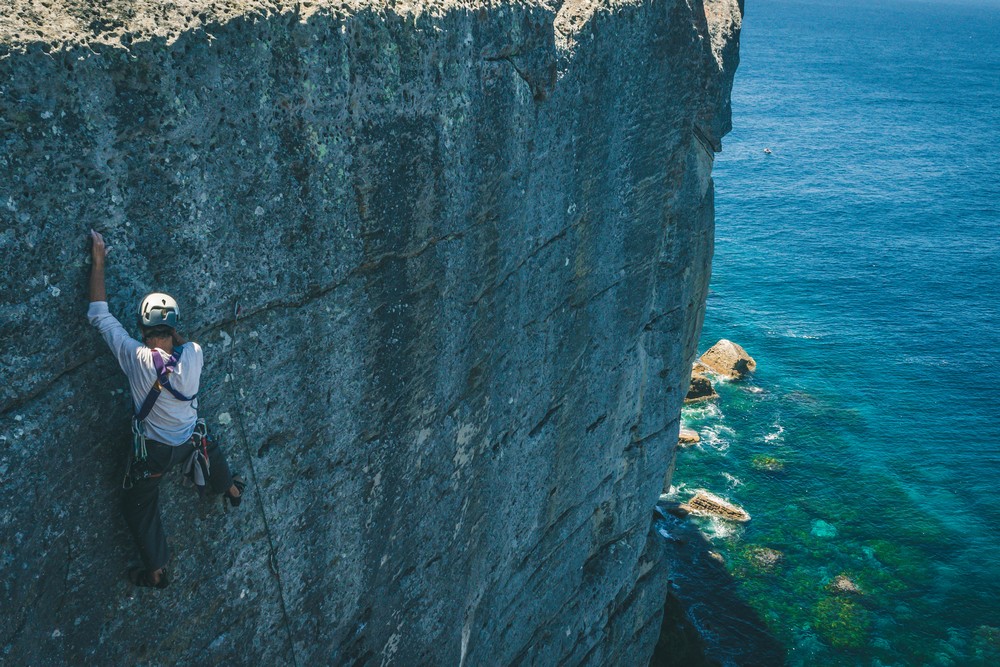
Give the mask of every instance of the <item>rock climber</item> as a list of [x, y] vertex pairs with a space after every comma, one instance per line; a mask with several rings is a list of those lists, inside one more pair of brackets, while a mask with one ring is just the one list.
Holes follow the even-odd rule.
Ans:
[[239, 475], [231, 475], [226, 459], [217, 443], [207, 437], [204, 421], [197, 418], [197, 396], [203, 364], [203, 350], [197, 343], [185, 341], [177, 330], [179, 311], [176, 301], [167, 294], [153, 293], [143, 299], [139, 309], [139, 324], [143, 342], [135, 340], [109, 311], [104, 276], [107, 247], [101, 233], [90, 230], [92, 264], [89, 283], [88, 319], [98, 330], [127, 376], [136, 413], [133, 419], [134, 440], [123, 483], [122, 513], [141, 554], [143, 566], [129, 569], [129, 579], [134, 585], [164, 589], [169, 583], [167, 567], [169, 553], [160, 511], [159, 485], [162, 478], [175, 464], [183, 463], [185, 470], [203, 491], [206, 481], [213, 492], [222, 494], [234, 507], [239, 505], [245, 485]]

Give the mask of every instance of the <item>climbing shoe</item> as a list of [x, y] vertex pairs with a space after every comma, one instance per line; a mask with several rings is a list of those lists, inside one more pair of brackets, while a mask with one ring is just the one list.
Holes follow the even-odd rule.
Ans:
[[237, 474], [232, 476], [232, 485], [236, 487], [240, 492], [239, 496], [231, 496], [228, 490], [225, 494], [225, 497], [234, 508], [239, 506], [243, 498], [244, 489], [246, 488], [246, 484], [242, 477]]

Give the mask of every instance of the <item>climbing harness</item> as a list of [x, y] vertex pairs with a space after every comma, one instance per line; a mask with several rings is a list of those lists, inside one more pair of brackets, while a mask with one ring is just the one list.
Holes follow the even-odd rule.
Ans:
[[[203, 418], [199, 418], [196, 423], [195, 429], [188, 441], [177, 447], [188, 445], [192, 447], [191, 453], [185, 458], [182, 468], [188, 482], [203, 496], [210, 476], [211, 467], [208, 452], [208, 439], [207, 424]], [[160, 477], [163, 473], [154, 473], [149, 470], [145, 453], [145, 439], [141, 432], [136, 434], [134, 422], [133, 432], [143, 451], [143, 458], [138, 458], [134, 450], [128, 454], [122, 488], [127, 490], [132, 488], [135, 482], [143, 479]]]
[[[133, 447], [126, 464], [125, 474], [122, 485], [124, 489], [131, 489], [135, 480], [160, 476], [150, 472], [145, 462], [148, 456], [144, 423], [163, 390], [168, 390], [177, 400], [190, 402], [195, 400], [197, 396], [188, 397], [178, 391], [170, 384], [169, 375], [175, 371], [183, 352], [184, 346], [178, 346], [165, 362], [159, 350], [154, 349], [150, 352], [157, 377], [132, 421]], [[202, 430], [202, 446], [204, 450], [205, 471], [207, 475], [207, 431], [203, 420], [199, 420]], [[196, 435], [199, 428], [196, 424]]]

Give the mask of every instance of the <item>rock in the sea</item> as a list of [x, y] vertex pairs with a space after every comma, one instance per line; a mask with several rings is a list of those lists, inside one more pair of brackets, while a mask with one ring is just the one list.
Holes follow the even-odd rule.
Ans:
[[692, 375], [696, 375], [709, 373], [713, 372], [711, 368], [702, 363], [700, 360], [697, 360], [692, 363]]
[[693, 444], [700, 441], [700, 435], [694, 429], [686, 428], [681, 428], [679, 433], [678, 444], [682, 446]]
[[756, 369], [756, 362], [741, 346], [723, 338], [701, 355], [700, 362], [722, 377], [733, 379], [739, 379]]
[[686, 503], [679, 507], [693, 514], [712, 516], [739, 522], [745, 522], [750, 521], [751, 517], [743, 508], [704, 490], [698, 490], [695, 495]]
[[836, 593], [862, 595], [862, 590], [858, 587], [856, 583], [847, 576], [843, 574], [840, 574], [832, 581], [828, 585], [829, 590]]
[[784, 462], [774, 457], [765, 455], [756, 455], [751, 461], [751, 466], [756, 469], [771, 472], [778, 472], [784, 469]]
[[979, 655], [983, 656], [988, 664], [1000, 664], [1000, 628], [994, 626], [984, 625], [980, 625], [975, 631], [973, 635], [972, 646], [974, 651]]
[[684, 400], [686, 404], [699, 402], [719, 398], [710, 379], [706, 375], [698, 373], [692, 373], [688, 392]]
[[834, 538], [837, 534], [837, 528], [833, 525], [823, 520], [815, 520], [812, 525], [811, 531], [811, 535], [822, 538]]
[[819, 601], [816, 607], [812, 625], [814, 629], [825, 642], [837, 649], [857, 650], [868, 642], [871, 621], [869, 614], [856, 600], [843, 596], [831, 595]]
[[753, 545], [746, 548], [745, 555], [750, 564], [756, 569], [764, 571], [772, 571], [783, 558], [782, 552], [768, 547]]

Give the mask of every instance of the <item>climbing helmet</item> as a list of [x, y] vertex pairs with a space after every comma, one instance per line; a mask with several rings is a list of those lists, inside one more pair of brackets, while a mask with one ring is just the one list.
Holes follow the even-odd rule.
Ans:
[[176, 328], [179, 317], [179, 309], [176, 300], [172, 297], [164, 293], [151, 293], [142, 300], [139, 310], [139, 316], [140, 324], [144, 327], [167, 326], [171, 328]]

